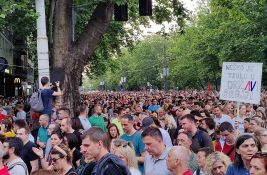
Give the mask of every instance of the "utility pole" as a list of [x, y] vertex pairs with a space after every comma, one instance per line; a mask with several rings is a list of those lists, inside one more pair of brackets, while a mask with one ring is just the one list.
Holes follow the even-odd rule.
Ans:
[[40, 81], [41, 77], [46, 76], [49, 78], [50, 78], [49, 69], [49, 64], [48, 45], [48, 40], [46, 32], [46, 28], [45, 11], [45, 5], [44, 0], [35, 0], [36, 8], [36, 12], [37, 12], [39, 16], [37, 20], [37, 49], [38, 67], [38, 71], [39, 87], [41, 86]]

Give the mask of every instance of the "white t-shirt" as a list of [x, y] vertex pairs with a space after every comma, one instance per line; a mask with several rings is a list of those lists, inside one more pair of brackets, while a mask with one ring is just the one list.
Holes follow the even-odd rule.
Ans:
[[[10, 174], [11, 175], [29, 175], [27, 167], [23, 160], [20, 158], [18, 158], [12, 161], [7, 163], [7, 167]], [[15, 165], [16, 164], [18, 165]]]
[[218, 126], [222, 123], [224, 122], [228, 122], [232, 124], [233, 128], [234, 126], [234, 122], [231, 118], [230, 116], [226, 115], [223, 114], [221, 117], [222, 118], [218, 118], [214, 117], [214, 120], [216, 124], [216, 126]]

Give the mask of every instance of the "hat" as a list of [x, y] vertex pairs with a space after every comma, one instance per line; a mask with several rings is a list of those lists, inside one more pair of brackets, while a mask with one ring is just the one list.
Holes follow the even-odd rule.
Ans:
[[144, 130], [155, 122], [153, 120], [151, 117], [145, 117], [142, 122], [142, 130]]

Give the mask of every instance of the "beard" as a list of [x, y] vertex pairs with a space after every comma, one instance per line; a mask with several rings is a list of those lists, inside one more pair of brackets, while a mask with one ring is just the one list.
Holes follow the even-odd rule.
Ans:
[[10, 156], [7, 152], [3, 157], [3, 159], [7, 160], [7, 158], [8, 160]]

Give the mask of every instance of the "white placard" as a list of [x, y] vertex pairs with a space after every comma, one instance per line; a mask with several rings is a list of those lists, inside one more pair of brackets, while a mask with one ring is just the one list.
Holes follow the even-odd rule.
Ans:
[[224, 62], [223, 64], [222, 73], [220, 93], [220, 98], [221, 100], [225, 100], [241, 102], [254, 104], [258, 104], [260, 103], [261, 93], [261, 89], [262, 69], [263, 63], [253, 63], [233, 62]]

